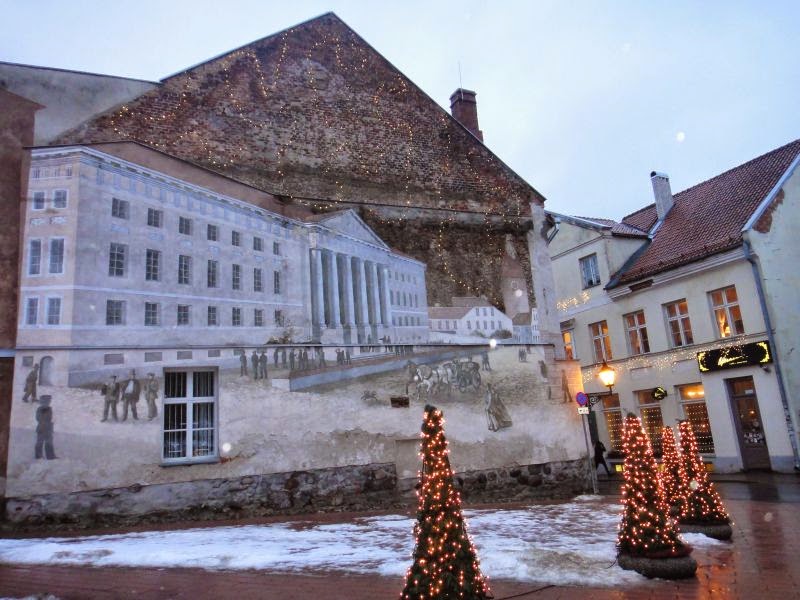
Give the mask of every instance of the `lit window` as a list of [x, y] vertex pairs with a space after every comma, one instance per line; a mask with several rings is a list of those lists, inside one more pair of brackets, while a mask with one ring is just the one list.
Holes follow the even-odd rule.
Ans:
[[53, 208], [62, 209], [67, 207], [67, 190], [61, 189], [54, 191], [53, 198]]
[[64, 263], [64, 239], [59, 238], [50, 240], [49, 267], [49, 274], [59, 274], [63, 273]]
[[562, 337], [564, 345], [565, 351], [565, 358], [571, 360], [575, 360], [576, 356], [574, 347], [573, 332], [572, 330], [566, 330], [562, 332]]
[[622, 437], [623, 429], [623, 419], [618, 394], [607, 395], [602, 397], [603, 413], [610, 444], [609, 450], [622, 451], [623, 447], [623, 441]]
[[112, 217], [116, 218], [125, 219], [129, 219], [130, 209], [128, 200], [124, 200], [117, 198], [112, 198], [112, 208], [111, 213]]
[[179, 233], [185, 235], [192, 235], [192, 220], [189, 218], [181, 216], [179, 219]]
[[693, 338], [687, 303], [685, 299], [667, 304], [664, 307], [670, 340], [672, 347], [679, 347], [693, 344]]
[[216, 370], [199, 370], [165, 371], [164, 376], [162, 458], [165, 463], [207, 462], [216, 459], [217, 454], [216, 385]]
[[612, 360], [612, 356], [609, 333], [606, 321], [602, 321], [589, 325], [590, 331], [590, 335], [593, 345], [595, 362], [598, 363], [605, 361]]
[[710, 293], [711, 300], [718, 331], [719, 337], [724, 338], [742, 334], [745, 332], [736, 290], [734, 286], [730, 286]]
[[145, 309], [144, 322], [145, 326], [155, 326], [159, 325], [159, 318], [160, 312], [158, 303], [153, 303], [145, 302]]
[[163, 226], [163, 211], [151, 208], [148, 208], [147, 219], [147, 225], [151, 227], [160, 228]]
[[596, 253], [579, 260], [583, 289], [601, 284]]
[[145, 277], [146, 281], [158, 281], [160, 278], [160, 262], [161, 252], [153, 249], [146, 249], [146, 272]]
[[627, 333], [629, 351], [631, 355], [637, 355], [650, 352], [649, 342], [646, 325], [645, 316], [643, 311], [636, 311], [638, 312], [628, 314], [623, 317]]
[[179, 255], [178, 276], [178, 284], [182, 284], [187, 285], [191, 283], [191, 257], [184, 255]]
[[697, 440], [699, 453], [715, 453], [714, 441], [711, 430], [709, 417], [706, 405], [703, 385], [701, 383], [678, 386], [678, 394], [685, 418], [690, 421]]
[[125, 302], [121, 300], [107, 300], [106, 313], [106, 325], [115, 326], [124, 325], [125, 321]]
[[108, 274], [112, 277], [123, 277], [125, 274], [125, 267], [127, 248], [125, 245], [117, 243], [110, 243], [109, 264], [109, 269]]
[[640, 409], [642, 425], [649, 439], [654, 455], [659, 456], [662, 454], [662, 433], [663, 421], [661, 407], [658, 401], [653, 398], [652, 394], [652, 390], [644, 390], [635, 392]]

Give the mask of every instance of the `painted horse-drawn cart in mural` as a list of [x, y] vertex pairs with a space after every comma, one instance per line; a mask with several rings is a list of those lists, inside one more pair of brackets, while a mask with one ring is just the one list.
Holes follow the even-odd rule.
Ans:
[[406, 384], [406, 396], [413, 385], [414, 391], [418, 400], [427, 399], [445, 393], [450, 398], [454, 385], [462, 394], [469, 389], [478, 391], [481, 386], [480, 366], [470, 359], [455, 359], [436, 366], [417, 364], [413, 361], [408, 361], [406, 365], [408, 378]]

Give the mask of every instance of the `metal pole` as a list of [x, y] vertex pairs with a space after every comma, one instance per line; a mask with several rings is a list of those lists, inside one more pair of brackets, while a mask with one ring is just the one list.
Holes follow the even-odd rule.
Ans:
[[595, 464], [594, 466], [590, 449], [586, 423], [589, 415], [582, 415], [582, 422], [584, 435], [584, 439], [587, 451], [587, 461], [589, 468], [592, 482], [593, 492], [596, 496], [599, 492], [596, 470]]

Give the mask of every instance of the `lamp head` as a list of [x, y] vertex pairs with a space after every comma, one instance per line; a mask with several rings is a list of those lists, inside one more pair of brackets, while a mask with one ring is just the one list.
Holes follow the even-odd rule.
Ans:
[[598, 373], [598, 376], [603, 385], [609, 388], [609, 390], [614, 386], [616, 379], [616, 372], [614, 369], [607, 365], [606, 361], [604, 361]]

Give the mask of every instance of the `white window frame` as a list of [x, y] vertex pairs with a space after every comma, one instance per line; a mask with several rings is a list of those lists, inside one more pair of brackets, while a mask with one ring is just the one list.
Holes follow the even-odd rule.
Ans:
[[238, 327], [243, 326], [242, 311], [241, 307], [231, 307], [231, 325], [234, 327]]
[[254, 267], [253, 272], [253, 292], [263, 292], [263, 269], [256, 267]]
[[[574, 328], [569, 328], [561, 331], [562, 341], [565, 351], [565, 359], [578, 360], [576, 349], [575, 342]], [[569, 335], [569, 342], [567, 342], [566, 335]]]
[[145, 281], [161, 281], [161, 259], [162, 251], [147, 247], [145, 255]]
[[232, 263], [231, 280], [231, 290], [242, 290], [242, 269], [240, 264]]
[[231, 245], [233, 246], [240, 247], [241, 245], [241, 232], [237, 230], [232, 230], [231, 233]]
[[[589, 324], [590, 334], [592, 345], [593, 356], [596, 364], [605, 361], [613, 360], [613, 351], [611, 347], [610, 335], [610, 331], [606, 320], [602, 320], [597, 322]], [[602, 356], [598, 356], [596, 341], [599, 341], [602, 352]], [[602, 326], [605, 322], [605, 333], [603, 333]], [[594, 326], [597, 326], [597, 334], [594, 330]]]
[[[694, 344], [694, 334], [691, 324], [691, 320], [688, 309], [688, 303], [686, 299], [681, 299], [663, 304], [663, 311], [666, 324], [666, 330], [670, 348], [676, 348], [688, 346]], [[677, 332], [680, 338], [680, 344], [676, 344], [673, 336], [672, 323], [677, 323]], [[686, 308], [686, 313], [680, 313], [680, 306], [682, 302]], [[674, 307], [675, 311], [675, 316], [670, 316], [669, 311], [670, 307]], [[687, 330], [692, 339], [687, 340]], [[683, 325], [688, 324], [688, 328]]]
[[[214, 224], [207, 224], [207, 240], [216, 242], [219, 241], [219, 226]], [[213, 236], [212, 234], [213, 231]]]
[[[31, 211], [42, 211], [46, 209], [47, 197], [45, 191], [40, 190], [32, 192], [31, 201]], [[41, 200], [41, 205], [37, 208], [37, 200], [39, 197]]]
[[[161, 460], [163, 465], [174, 465], [208, 463], [215, 463], [219, 461], [219, 370], [215, 367], [196, 367], [188, 369], [164, 369], [165, 379], [161, 425]], [[186, 441], [184, 457], [171, 458], [165, 457], [164, 448], [168, 431], [185, 431], [183, 430], [166, 430], [165, 421], [168, 412], [165, 405], [186, 404]], [[193, 434], [195, 430], [193, 418], [195, 404], [202, 404], [210, 402], [213, 406], [213, 450], [209, 455], [191, 456]], [[213, 396], [193, 397], [194, 372], [213, 372], [214, 385]], [[171, 398], [166, 395], [166, 373], [186, 373], [186, 397]]]
[[[218, 307], [214, 305], [207, 306], [207, 326], [219, 326], [219, 311]], [[213, 323], [211, 316], [213, 313]]]
[[[161, 228], [163, 227], [164, 215], [163, 210], [158, 209], [150, 207], [148, 207], [147, 212], [147, 227]], [[152, 220], [151, 217], [155, 217]]]
[[131, 219], [130, 218], [130, 201], [115, 197], [112, 197], [111, 217], [116, 218], [127, 220]]
[[[651, 353], [646, 317], [644, 310], [640, 309], [623, 315], [623, 324], [626, 334], [626, 340], [628, 347], [628, 352], [630, 356], [637, 356]], [[635, 337], [639, 347], [639, 351], [635, 352], [634, 344], [631, 337]], [[633, 318], [634, 324], [630, 325], [628, 318]], [[639, 315], [641, 315], [641, 324], [639, 321]]]
[[[731, 285], [720, 288], [708, 292], [708, 300], [711, 307], [712, 318], [715, 325], [717, 339], [725, 339], [745, 334], [744, 318], [742, 313], [738, 290], [735, 285]], [[721, 331], [719, 322], [717, 319], [717, 310], [723, 310], [728, 321], [731, 326], [731, 333], [727, 336]], [[734, 306], [738, 308], [742, 325], [742, 331], [733, 331], [736, 321], [732, 317], [730, 310]], [[728, 289], [733, 289], [737, 298], [735, 302], [728, 302], [725, 293]], [[719, 291], [722, 295], [723, 303], [719, 305], [714, 305], [713, 294]]]
[[682, 384], [676, 386], [676, 396], [681, 409], [681, 414], [685, 420], [690, 420], [689, 419], [686, 409], [687, 405], [698, 404], [703, 404], [706, 410], [706, 414], [708, 418], [709, 430], [711, 438], [711, 443], [714, 448], [713, 452], [702, 452], [706, 456], [714, 456], [716, 451], [716, 442], [714, 441], [713, 430], [710, 429], [710, 415], [708, 412], [708, 404], [704, 392], [702, 398], [684, 397], [682, 389], [699, 385], [703, 387], [703, 393], [705, 387], [702, 382], [695, 382], [693, 383]]
[[264, 318], [264, 313], [263, 309], [258, 308], [254, 308], [254, 319], [253, 323], [255, 327], [263, 327], [265, 323]]
[[257, 252], [263, 252], [263, 238], [257, 236], [253, 236], [253, 250]]
[[[108, 272], [109, 277], [125, 277], [127, 271], [128, 245], [116, 242], [111, 242], [109, 246], [109, 259], [108, 263], [109, 267]], [[115, 249], [117, 254], [121, 254], [121, 264], [118, 264], [118, 259], [114, 259]]]
[[[106, 326], [113, 327], [118, 327], [126, 325], [126, 304], [127, 304], [125, 300], [111, 299], [107, 299], [106, 303], [105, 318], [105, 322]], [[119, 307], [120, 309], [119, 314], [120, 322], [109, 323], [109, 312], [112, 302], [119, 303]]]
[[582, 289], [586, 289], [600, 285], [602, 280], [601, 279], [599, 271], [599, 264], [597, 254], [593, 253], [579, 259], [579, 268], [581, 276]]
[[[42, 268], [44, 249], [43, 240], [40, 238], [29, 239], [28, 248], [28, 254], [27, 275], [30, 277], [40, 277], [42, 274]], [[34, 242], [38, 242], [38, 257], [36, 265], [37, 269], [37, 273], [32, 273], [33, 261], [33, 254], [32, 246]]]
[[[160, 303], [154, 302], [144, 302], [144, 325], [148, 327], [161, 326], [161, 308]], [[155, 318], [154, 322], [148, 322], [148, 307], [151, 306], [155, 307]]]
[[[44, 324], [48, 326], [57, 326], [61, 325], [62, 321], [63, 305], [63, 298], [60, 296], [48, 296], [46, 300], [45, 308], [46, 308]], [[50, 323], [51, 311], [50, 309], [52, 301], [58, 301], [58, 308], [57, 323]]]
[[[68, 190], [64, 188], [60, 188], [52, 190], [52, 196], [51, 200], [52, 208], [57, 209], [66, 209], [68, 206]], [[64, 202], [63, 206], [56, 206], [56, 197], [59, 192], [63, 192], [64, 196]]]
[[[23, 316], [23, 325], [33, 327], [39, 324], [38, 314], [39, 312], [39, 296], [27, 296], [25, 299], [25, 310]], [[31, 312], [31, 303], [35, 303], [35, 310]], [[33, 318], [31, 321], [31, 315]]]
[[277, 256], [281, 256], [281, 247], [280, 242], [277, 241], [273, 241], [273, 255]]
[[[65, 238], [59, 237], [48, 239], [48, 275], [60, 275], [64, 274], [64, 265], [66, 257], [66, 247]], [[60, 270], [56, 271], [53, 270], [53, 243], [61, 241], [61, 253]]]
[[179, 216], [178, 229], [178, 234], [183, 235], [192, 236], [193, 232], [193, 222], [192, 218], [183, 216]]
[[192, 257], [189, 255], [179, 255], [178, 273], [177, 282], [180, 285], [192, 285]]
[[[177, 304], [176, 307], [176, 326], [185, 327], [191, 325], [192, 309], [192, 305], [184, 304]], [[185, 312], [186, 317], [186, 321], [184, 322], [181, 321], [181, 313]], [[184, 312], [182, 309], [186, 309]]]

